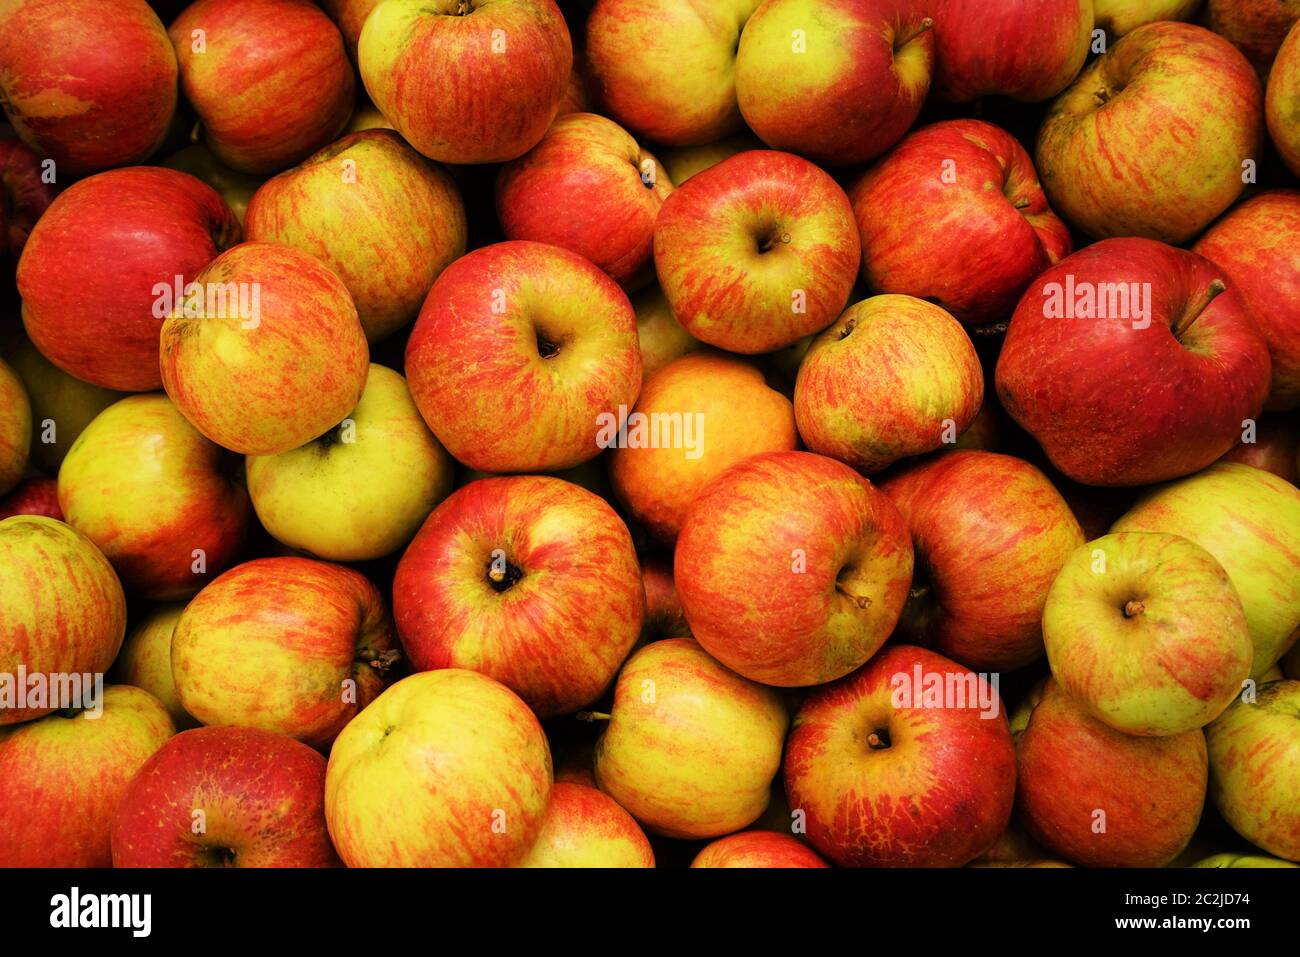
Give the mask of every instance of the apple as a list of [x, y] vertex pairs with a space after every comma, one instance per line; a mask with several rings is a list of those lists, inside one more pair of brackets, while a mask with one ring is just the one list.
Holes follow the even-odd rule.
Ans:
[[1090, 715], [1054, 681], [1049, 681], [1017, 744], [1017, 816], [1031, 836], [1051, 852], [1075, 864], [1092, 867], [1161, 867], [1171, 862], [1186, 847], [1196, 829], [1205, 799], [1208, 769], [1205, 737], [1198, 729], [1164, 737], [1138, 737], [1118, 732]]
[[1300, 175], [1300, 26], [1292, 28], [1276, 57], [1269, 77], [1265, 109], [1268, 131], [1283, 160], [1293, 173]]
[[938, 92], [949, 101], [961, 103], [995, 94], [1036, 103], [1056, 96], [1076, 78], [1088, 56], [1094, 23], [1093, 0], [1003, 0], [991, 6], [984, 0], [934, 0], [936, 81]]
[[1103, 486], [1145, 485], [1192, 473], [1215, 461], [1239, 441], [1243, 420], [1257, 417], [1268, 392], [1271, 372], [1268, 345], [1224, 270], [1198, 255], [1151, 240], [1125, 238], [1099, 242], [1062, 261], [1033, 281], [1015, 312], [997, 363], [996, 388], [1005, 410], [1038, 441], [1055, 467], [1077, 482]]
[[405, 366], [411, 393], [429, 427], [455, 458], [471, 468], [493, 473], [555, 471], [572, 467], [598, 455], [602, 433], [616, 431], [639, 392], [642, 373], [635, 314], [622, 289], [596, 266], [573, 252], [541, 243], [513, 241], [476, 249], [455, 262], [440, 275], [425, 301], [407, 344]]
[[455, 492], [431, 514], [402, 557], [394, 579], [394, 614], [403, 648], [415, 669], [462, 668], [483, 672], [518, 694], [541, 718], [569, 713], [593, 702], [606, 689], [641, 631], [645, 597], [631, 537], [621, 519], [605, 501], [571, 483], [547, 476], [518, 476], [478, 480]]
[[713, 841], [698, 853], [691, 863], [690, 868], [825, 868], [829, 866], [819, 855], [789, 835], [777, 832], [756, 830], [736, 833]]
[[1289, 868], [1300, 867], [1300, 864], [1285, 861], [1275, 858], [1262, 855], [1239, 854], [1230, 852], [1213, 855], [1197, 862], [1191, 866], [1195, 868], [1231, 868]]
[[538, 838], [519, 866], [525, 868], [652, 868], [656, 864], [650, 843], [633, 817], [613, 800], [595, 787], [557, 780], [552, 789], [551, 798]]
[[330, 834], [343, 861], [350, 867], [511, 867], [523, 861], [541, 833], [552, 791], [552, 764], [547, 740], [535, 716], [513, 692], [482, 674], [457, 668], [415, 674], [392, 686], [343, 730], [331, 750], [325, 784], [325, 805]]
[[618, 122], [638, 136], [671, 146], [700, 145], [739, 132], [743, 126], [736, 98], [735, 78], [737, 50], [746, 23], [763, 0], [715, 0], [707, 5], [687, 0], [597, 0], [586, 23], [586, 50], [595, 100]]
[[690, 505], [708, 484], [731, 465], [757, 454], [793, 450], [800, 444], [791, 401], [765, 384], [761, 371], [746, 362], [710, 351], [690, 353], [668, 364], [646, 383], [628, 421], [627, 436], [611, 453], [610, 475], [614, 491], [633, 518], [666, 543], [675, 541]]
[[459, 191], [446, 171], [426, 161], [390, 130], [370, 130], [348, 135], [261, 186], [250, 201], [246, 222], [246, 239], [288, 245], [314, 256], [342, 279], [352, 297], [367, 338], [375, 343], [413, 321], [437, 275], [466, 250], [466, 217]]
[[874, 655], [893, 630], [905, 602], [913, 567], [912, 548], [903, 518], [889, 499], [845, 464], [808, 452], [788, 451], [753, 456], [731, 467], [701, 491], [686, 515], [675, 549], [674, 579], [691, 632], [707, 652], [746, 678], [782, 688], [821, 684], [850, 673]]
[[671, 563], [655, 558], [648, 558], [641, 561], [642, 580], [645, 593], [645, 611], [640, 639], [642, 644], [667, 638], [690, 637], [690, 631], [676, 591]]
[[21, 481], [7, 496], [0, 498], [0, 519], [21, 515], [39, 515], [62, 521], [63, 516], [57, 499], [57, 480], [34, 476]]
[[0, 234], [0, 258], [6, 247], [13, 262], [17, 261], [34, 225], [56, 196], [57, 190], [53, 183], [48, 182], [41, 159], [17, 138], [0, 137], [0, 191], [7, 203], [8, 234]]
[[0, 103], [15, 131], [32, 150], [53, 160], [59, 172], [80, 174], [143, 161], [155, 151], [168, 131], [177, 103], [177, 61], [159, 18], [144, 0], [11, 0], [0, 7]]
[[654, 228], [654, 258], [660, 284], [674, 314], [691, 336], [729, 351], [750, 354], [773, 351], [828, 326], [846, 305], [858, 268], [861, 246], [850, 202], [838, 184], [819, 168], [793, 154], [759, 150], [740, 154], [698, 174], [667, 197]]
[[392, 125], [374, 105], [360, 96], [347, 125], [343, 131], [345, 135], [360, 132], [371, 129], [386, 129], [396, 131]]
[[799, 367], [794, 394], [794, 409], [800, 435], [810, 451], [836, 458], [865, 473], [878, 472], [902, 458], [926, 453], [953, 443], [973, 423], [984, 399], [984, 380], [979, 358], [963, 327], [943, 308], [907, 295], [879, 295], [854, 304], [815, 339]]
[[344, 726], [382, 692], [388, 672], [401, 657], [395, 646], [392, 625], [380, 593], [363, 575], [349, 568], [296, 557], [272, 557], [245, 562], [219, 576], [188, 604], [175, 627], [171, 648], [173, 679], [182, 707], [204, 725], [255, 727], [296, 738], [319, 749], [326, 748]]
[[1142, 26], [1122, 38], [1086, 68], [1074, 84], [1054, 102], [1039, 132], [1035, 164], [1053, 207], [1071, 223], [1092, 237], [1144, 237], [1179, 245], [1195, 236], [1238, 198], [1245, 186], [1244, 163], [1257, 158], [1262, 132], [1260, 83], [1249, 62], [1226, 40], [1198, 26], [1176, 22], [1159, 22]]
[[890, 476], [880, 487], [902, 514], [910, 531], [916, 558], [909, 596], [897, 629], [901, 639], [926, 645], [973, 669], [998, 671], [1019, 668], [1036, 660], [1044, 652], [1040, 621], [1050, 586], [1071, 553], [1084, 542], [1083, 532], [1064, 499], [1043, 472], [1019, 458], [981, 451], [958, 451], [916, 463]]
[[764, 148], [763, 143], [751, 133], [744, 131], [713, 142], [700, 145], [673, 147], [660, 151], [659, 158], [673, 185], [678, 186], [694, 175], [742, 152]]
[[342, 36], [349, 55], [353, 62], [357, 62], [357, 50], [359, 38], [365, 22], [369, 15], [382, 0], [321, 0], [320, 5], [337, 25]]
[[148, 691], [164, 706], [176, 728], [183, 730], [199, 724], [182, 706], [176, 691], [171, 662], [171, 646], [175, 627], [185, 607], [184, 603], [172, 603], [155, 606], [146, 616], [139, 620], [126, 637], [113, 667], [113, 676], [119, 683]]
[[1069, 230], [1050, 209], [1029, 156], [1014, 137], [994, 125], [977, 120], [952, 120], [934, 124], [912, 134], [858, 180], [849, 192], [862, 238], [863, 276], [873, 290], [925, 298], [947, 310], [965, 324], [985, 325], [1005, 320], [1031, 281], [1072, 251]]
[[1126, 35], [1135, 29], [1148, 23], [1167, 20], [1188, 21], [1199, 11], [1202, 0], [1093, 0], [1096, 26], [1104, 30], [1112, 41]]
[[105, 687], [97, 715], [84, 710], [60, 711], [26, 724], [0, 728], [0, 777], [5, 783], [5, 800], [0, 805], [0, 861], [6, 867], [110, 867], [111, 818], [139, 769], [176, 731], [163, 705], [147, 691], [125, 686]]
[[935, 59], [934, 21], [912, 0], [765, 0], [744, 27], [735, 61], [735, 89], [740, 110], [748, 126], [773, 149], [796, 151], [823, 165], [841, 166], [862, 163], [881, 155], [898, 141], [915, 121], [928, 92]]
[[338, 136], [352, 112], [356, 83], [338, 28], [315, 3], [305, 0], [194, 0], [168, 29], [179, 63], [181, 87], [200, 118], [208, 146], [222, 163], [242, 173], [271, 173], [298, 162]]
[[769, 787], [780, 766], [788, 715], [776, 691], [747, 680], [724, 667], [694, 641], [684, 638], [654, 642], [635, 653], [624, 666], [615, 687], [612, 714], [596, 748], [595, 773], [598, 786], [650, 831], [669, 837], [688, 839], [717, 837], [748, 826], [761, 815], [769, 802]]
[[1274, 856], [1300, 863], [1300, 807], [1295, 799], [1300, 790], [1300, 681], [1286, 680], [1261, 685], [1254, 700], [1238, 699], [1206, 729], [1211, 773], [1209, 791], [1211, 799], [1226, 821], [1243, 837]]
[[32, 230], [17, 269], [17, 285], [23, 300], [23, 321], [30, 339], [45, 357], [67, 373], [92, 384], [117, 391], [148, 391], [159, 387], [159, 329], [164, 317], [167, 291], [194, 280], [218, 253], [238, 241], [239, 225], [232, 211], [212, 188], [185, 173], [156, 167], [135, 167], [101, 173], [75, 183], [57, 197]]
[[1150, 491], [1113, 525], [1112, 531], [1160, 531], [1187, 537], [1211, 553], [1227, 572], [1242, 601], [1254, 649], [1251, 677], [1258, 677], [1274, 665], [1300, 636], [1300, 577], [1295, 572], [1300, 563], [1300, 490], [1266, 471], [1235, 463], [1218, 463], [1193, 476]]
[[206, 183], [219, 193], [235, 215], [239, 223], [243, 227], [248, 204], [254, 194], [264, 181], [263, 177], [243, 173], [230, 168], [220, 161], [206, 145], [199, 143], [190, 145], [169, 156], [161, 165], [187, 173]]
[[628, 132], [610, 120], [592, 113], [573, 113], [556, 120], [537, 145], [521, 157], [502, 168], [496, 183], [496, 210], [507, 239], [536, 241], [566, 248], [592, 261], [626, 289], [640, 288], [653, 278], [651, 263], [655, 222], [664, 200], [673, 191], [673, 184], [654, 156], [642, 148]]
[[1294, 485], [1300, 486], [1300, 428], [1280, 417], [1266, 416], [1259, 420], [1249, 442], [1243, 441], [1221, 457], [1220, 462], [1236, 462], [1265, 470]]
[[1251, 668], [1253, 647], [1241, 601], [1226, 571], [1206, 549], [1183, 537], [1164, 533], [1126, 532], [1096, 538], [1072, 553], [1053, 582], [1043, 612], [1041, 628], [1053, 676], [1084, 710], [1114, 729], [1132, 735], [1169, 736], [1201, 728], [1217, 718], [1241, 690]]
[[298, 447], [334, 428], [358, 406], [369, 369], [367, 341], [348, 290], [335, 273], [307, 253], [273, 243], [242, 243], [219, 256], [201, 272], [161, 326], [161, 379], [170, 399], [200, 433], [225, 448], [245, 455], [276, 455]]
[[786, 753], [784, 776], [790, 807], [806, 814], [807, 836], [813, 847], [842, 867], [899, 866], [951, 867], [964, 865], [987, 851], [1009, 824], [1015, 792], [1015, 749], [995, 686], [931, 650], [894, 644], [844, 680], [813, 692], [796, 714]]
[[364, 85], [375, 105], [417, 151], [438, 161], [461, 164], [502, 162], [519, 157], [537, 143], [553, 119], [568, 83], [573, 59], [570, 37], [561, 12], [551, 0], [383, 0], [367, 17], [358, 42], [358, 62]]
[[322, 807], [326, 768], [325, 758], [299, 742], [260, 729], [240, 728], [197, 728], [175, 735], [146, 762], [119, 805], [112, 824], [112, 859], [114, 868], [205, 867], [301, 868], [338, 866], [339, 860], [331, 845]]
[[234, 561], [245, 540], [251, 510], [235, 457], [202, 436], [163, 394], [128, 396], [99, 414], [77, 438], [60, 468], [58, 486], [59, 504], [67, 522], [94, 542], [112, 563], [125, 587], [151, 600], [170, 601], [189, 597]]
[[32, 409], [23, 381], [10, 365], [0, 359], [0, 496], [4, 495], [17, 486], [26, 472], [32, 440]]
[[1206, 0], [1204, 23], [1211, 30], [1229, 40], [1242, 51], [1261, 73], [1266, 73], [1288, 33], [1300, 17], [1300, 0]]
[[638, 340], [642, 359], [643, 381], [648, 382], [651, 377], [662, 368], [679, 357], [704, 346], [683, 328], [674, 315], [660, 287], [656, 284], [637, 294], [632, 300], [638, 326]]

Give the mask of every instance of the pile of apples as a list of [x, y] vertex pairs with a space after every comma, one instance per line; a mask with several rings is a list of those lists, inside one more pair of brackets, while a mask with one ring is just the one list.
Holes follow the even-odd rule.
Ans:
[[1300, 846], [1300, 2], [1293, 0], [222, 0], [4, 0], [0, 9], [0, 397], [0, 866], [964, 866], [1297, 866]]

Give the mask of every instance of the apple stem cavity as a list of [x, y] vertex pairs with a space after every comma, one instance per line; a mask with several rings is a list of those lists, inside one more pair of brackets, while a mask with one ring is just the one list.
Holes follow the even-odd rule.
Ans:
[[1226, 291], [1226, 285], [1222, 279], [1215, 279], [1210, 284], [1200, 299], [1170, 328], [1174, 337], [1180, 340], [1202, 316], [1212, 302], [1221, 294]]

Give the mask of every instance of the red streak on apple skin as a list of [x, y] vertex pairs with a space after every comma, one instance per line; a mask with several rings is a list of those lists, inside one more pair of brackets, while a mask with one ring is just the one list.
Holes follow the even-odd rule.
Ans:
[[655, 867], [655, 859], [651, 845], [635, 819], [614, 800], [593, 786], [557, 781], [552, 788], [550, 804], [539, 835], [530, 856], [544, 858], [536, 866], [562, 867], [566, 866]]
[[720, 838], [706, 846], [691, 863], [691, 868], [826, 868], [830, 866], [815, 852], [789, 835], [770, 831], [746, 831]]

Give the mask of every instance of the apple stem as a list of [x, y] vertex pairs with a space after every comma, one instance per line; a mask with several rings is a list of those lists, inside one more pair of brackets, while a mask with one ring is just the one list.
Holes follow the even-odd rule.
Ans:
[[919, 36], [933, 28], [934, 24], [934, 20], [929, 17], [924, 17], [916, 29], [896, 43], [896, 49], [903, 47]]
[[865, 609], [869, 607], [871, 603], [871, 599], [869, 596], [858, 594], [851, 590], [842, 582], [837, 579], [835, 587], [837, 591], [854, 601], [858, 608]]
[[576, 713], [575, 717], [579, 720], [590, 723], [601, 721], [607, 721], [611, 720], [611, 715], [607, 713], [595, 711], [584, 711]]
[[911, 588], [909, 592], [909, 599], [914, 600], [918, 600], [924, 598], [929, 595], [931, 589], [928, 584], [924, 584]]
[[1227, 289], [1226, 285], [1222, 279], [1215, 279], [1210, 284], [1206, 291], [1189, 312], [1184, 314], [1170, 329], [1174, 337], [1180, 339], [1200, 318], [1215, 299]]
[[389, 670], [401, 657], [401, 653], [394, 649], [388, 649], [371, 656], [367, 663], [370, 667], [382, 674]]
[[1145, 610], [1145, 606], [1141, 601], [1134, 599], [1127, 602], [1124, 607], [1123, 611], [1126, 618], [1132, 618], [1142, 614]]
[[1026, 198], [1021, 198], [1014, 203], [1014, 208], [1018, 210], [1027, 208], [1031, 205], [1031, 201]]

